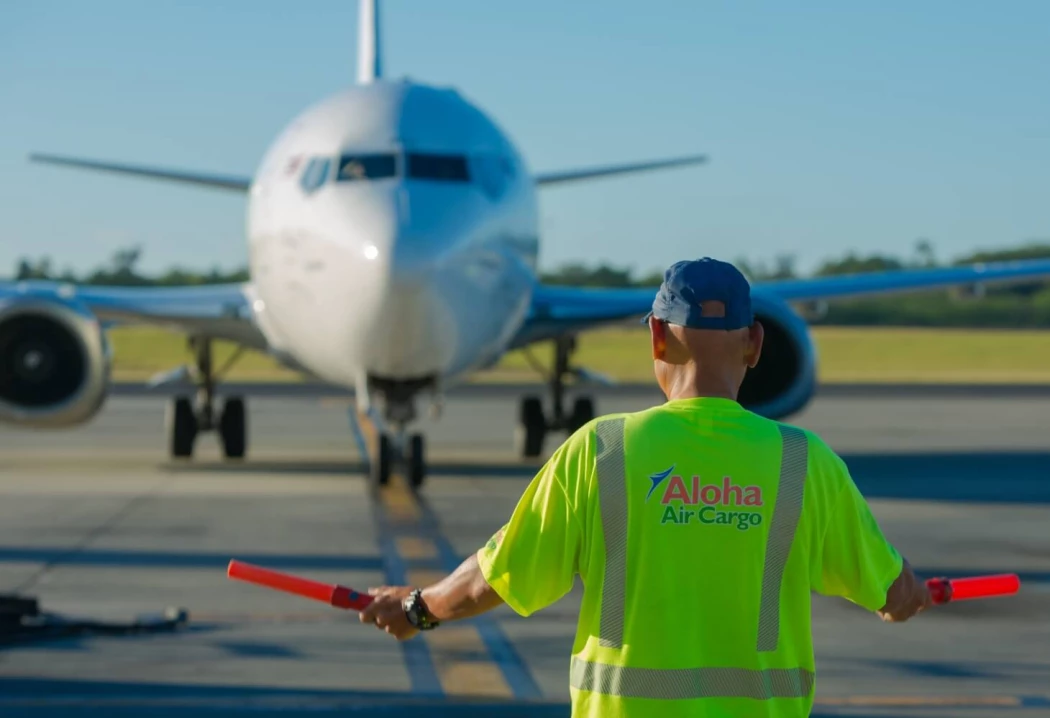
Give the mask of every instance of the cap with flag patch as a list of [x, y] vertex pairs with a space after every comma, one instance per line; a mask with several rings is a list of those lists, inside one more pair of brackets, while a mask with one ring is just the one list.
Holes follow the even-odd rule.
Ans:
[[[675, 263], [665, 273], [664, 280], [653, 302], [652, 311], [643, 318], [643, 324], [652, 316], [669, 323], [696, 329], [714, 329], [730, 331], [751, 326], [754, 320], [751, 304], [750, 285], [742, 273], [731, 264], [706, 257], [698, 260], [688, 260]], [[724, 307], [724, 316], [704, 316], [702, 306], [703, 302], [720, 302]]]

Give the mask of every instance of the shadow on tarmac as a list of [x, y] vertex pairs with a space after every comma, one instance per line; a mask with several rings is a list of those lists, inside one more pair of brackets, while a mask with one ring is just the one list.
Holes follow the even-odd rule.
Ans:
[[[0, 677], [0, 714], [7, 718], [54, 716], [174, 716], [259, 713], [273, 713], [288, 718], [333, 714], [361, 716], [427, 716], [431, 718], [479, 718], [497, 715], [501, 718], [570, 718], [570, 709], [566, 703], [545, 702], [477, 700], [471, 701], [451, 700], [400, 693], [276, 689], [253, 686], [216, 686], [193, 684], [159, 684], [79, 681]], [[839, 714], [815, 711], [812, 718], [829, 717]], [[851, 718], [866, 718], [863, 714], [851, 713]], [[905, 715], [894, 714], [895, 718], [909, 718]]]
[[[203, 461], [195, 460], [191, 462], [170, 461], [157, 465], [164, 470], [175, 473], [242, 473], [286, 475], [305, 474], [341, 475], [363, 477], [367, 476], [368, 466], [358, 461], [261, 460], [257, 461]], [[449, 462], [435, 461], [428, 464], [428, 476], [460, 477], [531, 478], [539, 471], [541, 464], [537, 462]]]
[[999, 452], [931, 452], [887, 454], [867, 454], [847, 453], [841, 454], [861, 492], [866, 498], [915, 499], [942, 501], [1002, 503], [1050, 503], [1050, 452], [1003, 451]]
[[[168, 568], [225, 570], [231, 558], [230, 552], [142, 550], [134, 549], [107, 549], [87, 547], [74, 551], [69, 547], [48, 547], [44, 548], [0, 545], [0, 563], [60, 563], [65, 566], [124, 567]], [[358, 555], [256, 553], [237, 550], [236, 559], [280, 570], [343, 570], [380, 571], [384, 568], [382, 556]]]
[[[0, 563], [60, 563], [64, 566], [182, 569], [205, 569], [215, 571], [224, 571], [231, 557], [230, 552], [187, 551], [127, 550], [86, 548], [73, 552], [66, 548], [33, 548], [0, 545]], [[339, 570], [380, 571], [384, 569], [384, 557], [378, 556], [287, 554], [269, 554], [236, 552], [236, 559], [274, 569], [298, 572]], [[922, 575], [953, 577], [964, 575], [1001, 573], [1005, 568], [969, 567], [965, 573], [952, 569], [924, 565], [915, 567]], [[1023, 583], [1050, 583], [1050, 571], [1020, 571], [1015, 571]], [[436, 559], [413, 559], [404, 561], [409, 568], [439, 568]]]
[[[841, 453], [862, 493], [869, 498], [1002, 503], [1050, 503], [1050, 451], [1003, 451], [989, 452]], [[160, 465], [167, 471], [188, 473], [227, 472], [289, 475], [314, 474], [366, 476], [367, 465], [353, 461], [263, 460], [239, 462], [169, 462]], [[431, 477], [532, 478], [539, 470], [541, 462], [449, 462], [435, 461], [427, 468]]]

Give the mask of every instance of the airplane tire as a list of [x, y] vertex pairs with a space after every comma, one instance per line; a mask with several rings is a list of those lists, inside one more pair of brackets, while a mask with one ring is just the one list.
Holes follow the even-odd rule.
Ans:
[[376, 489], [389, 483], [392, 469], [393, 457], [393, 447], [389, 436], [381, 433], [377, 440], [374, 454], [371, 458], [369, 469], [369, 478], [371, 487]]
[[420, 434], [413, 434], [410, 438], [405, 459], [407, 479], [411, 487], [417, 489], [423, 485], [426, 477], [426, 465], [425, 444], [424, 437]]
[[531, 396], [522, 399], [518, 426], [516, 435], [518, 452], [524, 458], [533, 458], [539, 456], [542, 452], [547, 427], [541, 400], [537, 397]]
[[245, 402], [243, 398], [237, 397], [227, 398], [224, 404], [219, 428], [224, 454], [228, 458], [243, 458], [246, 452], [247, 436], [247, 419]]
[[573, 433], [596, 417], [595, 408], [593, 397], [587, 396], [582, 396], [575, 399], [572, 413], [569, 420], [569, 434]]
[[183, 396], [172, 398], [168, 406], [167, 427], [169, 435], [169, 447], [170, 455], [174, 458], [187, 458], [192, 456], [196, 437], [198, 430], [197, 421], [190, 398]]

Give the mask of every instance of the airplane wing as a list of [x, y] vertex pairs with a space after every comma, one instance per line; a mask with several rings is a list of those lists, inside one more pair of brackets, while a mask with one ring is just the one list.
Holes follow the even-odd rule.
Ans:
[[256, 349], [266, 350], [268, 343], [257, 322], [253, 306], [255, 299], [251, 284], [232, 284], [176, 287], [113, 287], [73, 285], [47, 281], [0, 281], [0, 301], [25, 296], [48, 299], [58, 302], [81, 304], [97, 317], [105, 328], [125, 324], [144, 323], [159, 326], [189, 335], [225, 339]]
[[968, 265], [956, 267], [878, 272], [803, 279], [783, 280], [767, 283], [757, 283], [755, 287], [765, 293], [787, 301], [805, 301], [849, 298], [875, 294], [897, 294], [966, 285], [1006, 285], [1050, 278], [1050, 259]]
[[[134, 176], [241, 192], [247, 192], [251, 184], [251, 178], [236, 176], [205, 173], [60, 156], [40, 153], [30, 155], [31, 161]], [[707, 156], [688, 156], [684, 157], [615, 165], [540, 173], [533, 178], [538, 187], [584, 180], [683, 166], [707, 162]]]
[[65, 157], [46, 154], [32, 154], [29, 158], [33, 161], [67, 166], [84, 169], [122, 174], [174, 182], [203, 186], [240, 192], [247, 192], [251, 184], [252, 178], [177, 170]]
[[[1031, 260], [933, 269], [907, 270], [752, 283], [752, 291], [755, 296], [765, 296], [791, 302], [841, 299], [875, 295], [885, 295], [969, 285], [1012, 284], [1050, 278], [1050, 260]], [[524, 326], [512, 343], [513, 349], [568, 333], [578, 332], [648, 313], [657, 288], [631, 289], [607, 289], [540, 285], [535, 289], [529, 315]]]
[[706, 162], [708, 157], [701, 155], [676, 158], [590, 168], [577, 169], [535, 174], [533, 179], [537, 185], [542, 187], [546, 186], [596, 178], [697, 164]]

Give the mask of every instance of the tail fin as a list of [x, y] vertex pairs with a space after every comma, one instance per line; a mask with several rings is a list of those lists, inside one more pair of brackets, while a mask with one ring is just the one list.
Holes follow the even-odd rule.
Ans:
[[369, 84], [382, 77], [378, 0], [359, 0], [358, 72], [358, 84]]

